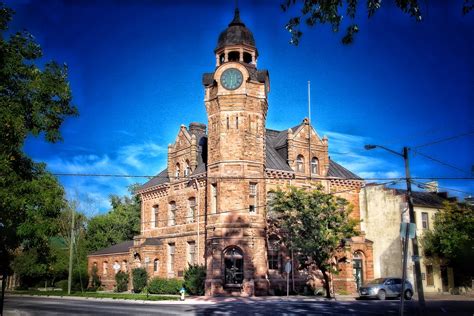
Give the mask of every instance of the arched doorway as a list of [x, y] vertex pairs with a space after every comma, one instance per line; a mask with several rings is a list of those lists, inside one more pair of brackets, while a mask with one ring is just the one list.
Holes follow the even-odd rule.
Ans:
[[361, 287], [364, 281], [363, 264], [363, 255], [360, 251], [356, 251], [353, 255], [353, 274], [356, 284], [357, 291]]
[[243, 253], [241, 249], [237, 247], [233, 246], [224, 250], [223, 254], [224, 256], [225, 281], [225, 285], [237, 285], [242, 284], [243, 280]]

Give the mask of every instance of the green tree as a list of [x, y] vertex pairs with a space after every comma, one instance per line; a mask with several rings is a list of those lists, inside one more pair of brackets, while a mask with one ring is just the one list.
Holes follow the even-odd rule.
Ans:
[[271, 229], [277, 232], [284, 244], [291, 250], [296, 251], [300, 269], [304, 269], [310, 266], [317, 266], [323, 274], [327, 298], [330, 297], [329, 273], [331, 269], [330, 260], [345, 239], [358, 234], [355, 230], [357, 221], [349, 217], [351, 209], [346, 200], [323, 192], [322, 187], [312, 190], [301, 189], [291, 186], [286, 190], [279, 189], [273, 192], [275, 197], [270, 201], [270, 210], [275, 215], [271, 217]]
[[112, 209], [106, 214], [96, 216], [89, 220], [87, 231], [87, 248], [89, 251], [93, 251], [113, 245], [123, 241], [130, 240], [136, 235], [140, 234], [140, 202], [138, 196], [129, 197], [127, 196], [121, 197], [114, 195], [110, 197]]
[[[301, 21], [304, 21], [307, 26], [312, 27], [318, 24], [329, 24], [334, 32], [338, 32], [342, 24], [346, 24], [346, 32], [342, 39], [342, 44], [349, 44], [353, 42], [354, 36], [359, 30], [358, 24], [353, 21], [356, 19], [357, 12], [361, 3], [365, 3], [365, 8], [368, 18], [372, 17], [382, 6], [382, 0], [366, 0], [364, 1], [354, 0], [284, 0], [280, 7], [285, 12], [291, 10], [293, 7], [298, 6], [300, 13], [290, 19], [285, 28], [290, 32], [291, 36], [290, 44], [298, 45], [303, 34], [300, 28]], [[394, 0], [395, 6], [399, 8], [404, 14], [408, 14], [417, 21], [422, 21], [422, 13], [419, 0]], [[470, 12], [474, 7], [474, 0], [463, 0], [462, 11], [464, 15]], [[344, 23], [344, 15], [348, 18], [347, 23]]]
[[65, 203], [63, 190], [57, 179], [45, 170], [45, 165], [35, 162], [24, 153], [23, 148], [27, 136], [42, 136], [48, 142], [56, 142], [61, 140], [60, 127], [67, 117], [77, 115], [77, 109], [71, 104], [72, 98], [67, 76], [67, 67], [51, 60], [41, 68], [34, 64], [42, 55], [42, 51], [32, 35], [25, 31], [13, 33], [7, 37], [6, 33], [14, 12], [0, 3], [0, 253], [0, 268], [5, 275], [15, 249], [21, 245], [25, 253], [35, 249], [41, 260], [47, 258], [49, 239], [57, 230], [56, 219]]
[[433, 229], [425, 232], [421, 241], [423, 246], [424, 255], [432, 260], [439, 261], [452, 266], [454, 270], [455, 280], [456, 285], [460, 286], [471, 285], [471, 281], [473, 276], [472, 265], [474, 258], [474, 252], [473, 248], [474, 242], [474, 208], [464, 203], [446, 202], [443, 209], [436, 214], [434, 222]]

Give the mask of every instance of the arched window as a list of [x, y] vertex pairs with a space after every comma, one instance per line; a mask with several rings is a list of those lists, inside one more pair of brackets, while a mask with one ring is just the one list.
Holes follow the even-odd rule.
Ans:
[[300, 172], [304, 172], [304, 157], [302, 155], [298, 155], [296, 161], [296, 171]]
[[155, 257], [153, 264], [153, 270], [156, 274], [158, 272], [159, 268], [159, 260], [156, 258]]
[[108, 273], [108, 263], [109, 262], [105, 261], [103, 263], [103, 275], [107, 275]]
[[314, 174], [319, 174], [319, 163], [318, 158], [314, 157], [313, 157], [311, 161], [311, 173]]
[[175, 178], [178, 179], [179, 179], [180, 175], [180, 165], [178, 162], [176, 165], [175, 174]]
[[252, 55], [250, 53], [246, 52], [244, 52], [243, 55], [243, 60], [244, 62], [249, 64], [252, 63]]
[[122, 270], [123, 272], [127, 272], [128, 270], [128, 265], [127, 260], [123, 260], [122, 263]]
[[236, 51], [231, 51], [233, 52], [229, 52], [228, 57], [228, 61], [239, 61], [240, 59], [240, 53]]
[[225, 54], [223, 53], [219, 56], [219, 60], [220, 64], [223, 64], [225, 61]]
[[192, 197], [188, 199], [188, 207], [187, 222], [190, 223], [194, 222], [196, 213], [196, 199], [193, 197]]
[[224, 250], [223, 254], [224, 258], [225, 278], [225, 282], [227, 285], [234, 284], [242, 284], [243, 280], [243, 270], [244, 272], [243, 265], [243, 253], [241, 249], [237, 247], [232, 246]]
[[189, 161], [190, 160], [186, 160], [185, 163], [184, 176], [187, 177], [190, 175], [191, 171]]
[[168, 222], [168, 226], [172, 226], [176, 225], [176, 202], [173, 201], [169, 203], [169, 207]]
[[358, 290], [363, 283], [364, 281], [364, 276], [363, 265], [364, 257], [362, 252], [360, 251], [355, 251], [353, 255], [353, 274], [356, 284]]

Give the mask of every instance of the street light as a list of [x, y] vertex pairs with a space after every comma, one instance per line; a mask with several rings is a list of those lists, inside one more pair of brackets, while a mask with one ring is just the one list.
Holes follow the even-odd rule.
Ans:
[[[403, 147], [403, 150], [402, 154], [386, 147], [379, 145], [368, 144], [363, 147], [367, 150], [371, 150], [376, 148], [380, 148], [399, 156], [403, 157], [405, 166], [406, 181], [407, 189], [407, 199], [409, 211], [409, 222], [415, 224], [415, 217], [412, 198], [411, 183], [411, 179], [409, 167], [408, 147]], [[421, 269], [419, 259], [419, 252], [417, 238], [416, 233], [412, 241], [413, 254], [415, 265], [415, 278], [418, 295], [420, 314], [423, 315], [425, 307], [425, 302], [421, 274]], [[401, 302], [400, 311], [400, 315], [403, 315], [404, 303], [404, 295], [406, 275], [408, 249], [409, 227], [407, 227], [404, 242], [404, 254], [403, 261]]]

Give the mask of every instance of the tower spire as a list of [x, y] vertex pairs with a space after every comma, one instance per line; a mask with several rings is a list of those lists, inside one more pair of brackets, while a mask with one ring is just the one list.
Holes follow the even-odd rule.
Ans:
[[236, 3], [236, 9], [235, 7], [234, 17], [230, 24], [227, 26], [231, 26], [238, 25], [245, 26], [243, 22], [242, 22], [240, 18], [240, 14], [239, 10], [237, 6], [237, 1]]

